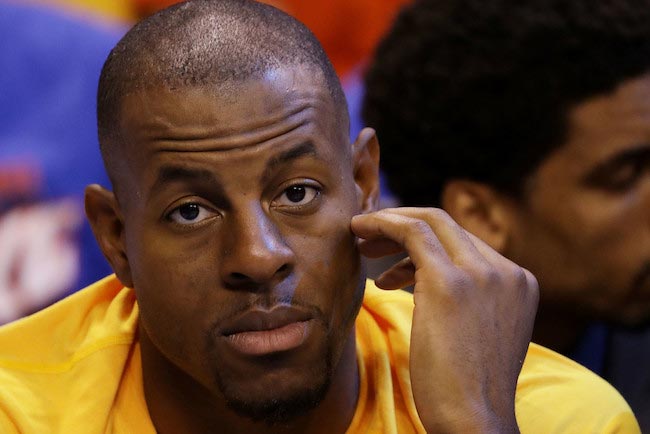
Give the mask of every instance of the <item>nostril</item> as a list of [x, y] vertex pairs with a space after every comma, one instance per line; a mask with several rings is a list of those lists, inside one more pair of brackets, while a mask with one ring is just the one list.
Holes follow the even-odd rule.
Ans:
[[288, 270], [289, 267], [288, 264], [285, 264], [281, 266], [277, 271], [279, 273], [283, 273]]
[[233, 279], [241, 281], [242, 280], [246, 280], [247, 278], [248, 277], [244, 274], [235, 272], [236, 273], [231, 273], [231, 276]]

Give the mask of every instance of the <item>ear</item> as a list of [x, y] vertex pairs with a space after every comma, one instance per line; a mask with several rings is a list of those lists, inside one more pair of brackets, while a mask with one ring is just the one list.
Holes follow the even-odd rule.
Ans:
[[509, 202], [504, 196], [485, 184], [467, 180], [451, 180], [444, 186], [442, 194], [442, 206], [449, 215], [464, 228], [487, 243], [498, 252], [503, 253], [506, 247], [513, 228]]
[[103, 253], [121, 282], [128, 287], [134, 287], [124, 241], [124, 222], [119, 205], [113, 193], [96, 184], [87, 187], [85, 191], [85, 211], [96, 239]]
[[352, 146], [352, 156], [354, 167], [354, 176], [360, 208], [362, 213], [368, 213], [378, 209], [380, 192], [379, 181], [379, 145], [375, 131], [371, 128], [364, 128], [359, 134]]

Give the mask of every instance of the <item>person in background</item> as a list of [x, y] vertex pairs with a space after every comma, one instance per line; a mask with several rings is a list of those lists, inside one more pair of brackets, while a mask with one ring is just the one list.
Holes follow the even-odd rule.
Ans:
[[101, 253], [84, 218], [83, 207], [83, 189], [91, 180], [106, 179], [99, 152], [93, 144], [97, 142], [94, 119], [97, 78], [103, 60], [121, 33], [120, 29], [95, 25], [42, 7], [0, 3], [0, 55], [3, 59], [3, 70], [0, 76], [0, 217], [0, 324], [33, 312], [67, 294], [85, 286], [110, 272], [110, 268]]
[[532, 339], [574, 359], [608, 379], [629, 400], [645, 431], [650, 429], [650, 221], [650, 5], [646, 0], [563, 1], [519, 0], [420, 0], [405, 8], [379, 47], [368, 73], [363, 114], [368, 125], [376, 128], [382, 144], [382, 167], [388, 177], [390, 187], [404, 205], [442, 207], [464, 227], [510, 259], [530, 269], [540, 281], [541, 300]]

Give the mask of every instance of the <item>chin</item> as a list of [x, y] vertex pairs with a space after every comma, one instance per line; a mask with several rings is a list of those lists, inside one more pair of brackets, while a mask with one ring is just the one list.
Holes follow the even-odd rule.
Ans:
[[628, 328], [633, 328], [637, 327], [642, 328], [650, 325], [650, 306], [634, 306], [627, 309], [623, 309], [619, 312], [613, 314], [613, 322]]
[[243, 383], [225, 375], [217, 374], [217, 384], [230, 409], [239, 415], [257, 422], [262, 422], [268, 425], [279, 425], [288, 423], [305, 414], [319, 405], [324, 398], [329, 388], [332, 377], [330, 358], [326, 357], [320, 364], [314, 365], [299, 372], [271, 372], [263, 378], [251, 379]]
[[260, 399], [239, 399], [226, 397], [229, 408], [241, 416], [248, 418], [256, 422], [262, 422], [268, 425], [280, 425], [289, 423], [294, 420], [307, 413], [318, 406], [324, 398], [329, 387], [329, 381], [328, 381], [311, 388], [307, 388], [290, 393], [283, 396], [268, 397]]

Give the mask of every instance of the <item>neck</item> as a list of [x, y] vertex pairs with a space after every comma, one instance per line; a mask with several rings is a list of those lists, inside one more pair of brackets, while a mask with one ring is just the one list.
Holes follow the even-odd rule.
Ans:
[[536, 318], [532, 340], [537, 343], [553, 350], [561, 354], [566, 355], [571, 352], [586, 329], [589, 321], [584, 317], [575, 312], [560, 308], [540, 304]]
[[317, 407], [285, 424], [272, 426], [243, 417], [229, 409], [220, 393], [212, 391], [202, 385], [163, 356], [152, 343], [141, 327], [140, 334], [142, 357], [143, 383], [146, 403], [154, 426], [159, 434], [184, 432], [189, 434], [210, 432], [231, 433], [251, 432], [275, 434], [307, 433], [311, 434], [332, 433], [344, 433], [351, 422], [356, 408], [359, 386], [359, 377], [356, 350], [354, 328], [346, 342], [333, 374], [331, 384], [323, 400]]

